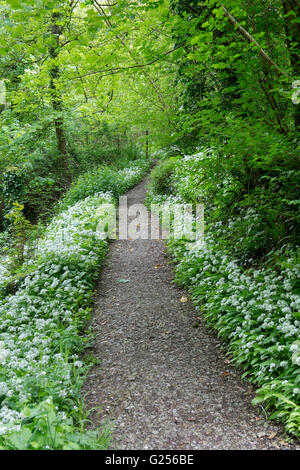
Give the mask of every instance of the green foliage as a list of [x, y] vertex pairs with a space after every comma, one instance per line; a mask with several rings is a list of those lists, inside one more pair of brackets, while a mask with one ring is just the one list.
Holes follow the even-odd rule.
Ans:
[[2, 179], [1, 191], [2, 201], [2, 212], [1, 216], [2, 220], [2, 225], [7, 226], [6, 221], [10, 219], [4, 216], [13, 208], [14, 203], [21, 203], [24, 190], [24, 176], [21, 170], [17, 167], [12, 166], [7, 168], [3, 174]]
[[36, 176], [28, 182], [24, 193], [23, 202], [26, 209], [26, 213], [30, 216], [31, 220], [35, 222], [47, 219], [52, 213], [52, 208], [61, 194], [61, 189], [54, 179], [51, 177]]
[[103, 120], [96, 126], [91, 128], [86, 122], [81, 123], [79, 127], [69, 124], [68, 127], [68, 134], [72, 142], [71, 151], [75, 163], [73, 171], [75, 176], [79, 174], [93, 169], [98, 166], [105, 165], [112, 165], [117, 167], [122, 164], [125, 168], [128, 162], [140, 158], [141, 151], [137, 142], [133, 140], [132, 131], [128, 125], [123, 125], [115, 123], [110, 123]]
[[[293, 145], [285, 138], [260, 134], [261, 141], [257, 143], [250, 130], [245, 136], [242, 147], [238, 133], [232, 135], [225, 146], [208, 149], [198, 149], [197, 153], [177, 159], [169, 177], [169, 187], [151, 186], [147, 199], [148, 203], [205, 203], [205, 243], [186, 244], [186, 240], [171, 239], [168, 246], [176, 264], [176, 281], [190, 290], [195, 305], [204, 315], [207, 322], [227, 343], [233, 362], [244, 368], [244, 376], [259, 386], [254, 404], [263, 402], [271, 418], [284, 421], [287, 431], [300, 438], [300, 419], [299, 400], [300, 394], [299, 307], [299, 250], [297, 246], [299, 233], [298, 184], [290, 185], [291, 177], [296, 179], [299, 171]], [[157, 175], [163, 174], [165, 161], [151, 172], [155, 182]], [[171, 185], [173, 194], [168, 193]], [[252, 172], [247, 171], [251, 165]]]
[[[13, 280], [15, 290], [13, 294], [6, 292], [0, 301], [0, 448], [12, 450], [48, 449], [65, 450], [107, 449], [111, 430], [105, 426], [99, 431], [86, 431], [86, 418], [80, 391], [88, 369], [93, 362], [83, 363], [82, 354], [91, 343], [92, 333], [85, 328], [90, 317], [93, 290], [100, 267], [106, 255], [108, 242], [97, 238], [96, 231], [100, 216], [97, 211], [102, 203], [113, 203], [112, 190], [116, 191], [115, 195], [120, 194], [139, 181], [149, 167], [150, 161], [137, 160], [128, 167], [117, 171], [103, 166], [94, 174], [88, 173], [74, 184], [75, 192], [71, 187], [56, 216], [42, 233], [34, 257], [27, 260]], [[21, 236], [23, 229], [27, 228], [27, 221], [22, 215], [22, 205], [15, 205], [15, 211], [11, 216]], [[85, 192], [83, 186], [91, 179], [92, 183]]]
[[151, 190], [156, 194], [162, 194], [169, 195], [174, 193], [174, 184], [171, 177], [173, 174], [176, 164], [176, 158], [172, 158], [161, 162], [151, 173]]
[[76, 202], [81, 200], [88, 196], [96, 193], [102, 191], [104, 192], [109, 191], [116, 197], [120, 188], [122, 191], [122, 182], [119, 181], [117, 172], [109, 167], [102, 166], [92, 171], [79, 176], [76, 182], [70, 189], [60, 203], [61, 210], [72, 205]]
[[[212, 233], [219, 251], [234, 258], [239, 269], [269, 268], [290, 251], [294, 252], [299, 244], [299, 148], [300, 106], [292, 101], [294, 82], [300, 80], [299, 57], [299, 26], [300, 7], [296, 1], [275, 0], [270, 7], [262, 0], [228, 2], [167, 0], [134, 2], [116, 1], [105, 7], [88, 0], [84, 2], [9, 0], [0, 4], [0, 73], [5, 85], [5, 104], [0, 103], [0, 130], [1, 228], [6, 228], [4, 215], [11, 211], [11, 230], [0, 236], [0, 242], [7, 246], [10, 234], [15, 230], [18, 264], [23, 260], [28, 219], [31, 223], [44, 222], [57, 210], [59, 214], [97, 193], [104, 197], [107, 190], [115, 198], [135, 184], [151, 165], [140, 156], [163, 146], [169, 146], [163, 157], [183, 157], [163, 161], [153, 172], [149, 198], [205, 204], [207, 230]], [[207, 258], [206, 268], [197, 258], [184, 266], [202, 273], [208, 285], [194, 294], [196, 299], [203, 298], [212, 309], [212, 324], [225, 336], [239, 320], [243, 332], [244, 326], [240, 311], [221, 311], [221, 296], [226, 297], [226, 292], [215, 292], [208, 281], [218, 275]], [[265, 398], [285, 421], [290, 431], [296, 434], [298, 411], [293, 409], [290, 376], [287, 388], [273, 381], [263, 371], [260, 400]], [[16, 449], [21, 441], [26, 448], [35, 448], [34, 426], [24, 424], [24, 433], [5, 440], [5, 446]], [[56, 430], [59, 444], [47, 439], [37, 446], [75, 446], [79, 443], [68, 430], [69, 422]], [[55, 412], [43, 393], [31, 409], [49, 406], [49, 416], [55, 421]], [[253, 368], [258, 355], [236, 358]], [[276, 326], [280, 319], [277, 313], [269, 337], [277, 334]], [[179, 262], [185, 256], [183, 247], [176, 244]], [[6, 274], [5, 258], [0, 268], [3, 278]], [[234, 290], [230, 272], [225, 282]], [[239, 298], [252, 301], [242, 289]], [[256, 328], [255, 310], [249, 313]], [[82, 244], [92, 249], [89, 239]], [[76, 335], [70, 335], [70, 348]], [[92, 269], [85, 274], [90, 281]], [[284, 271], [281, 263], [275, 270]]]
[[104, 428], [101, 432], [95, 431], [76, 432], [73, 419], [69, 418], [64, 420], [61, 419], [61, 413], [57, 412], [57, 408], [53, 402], [49, 399], [40, 403], [35, 407], [26, 406], [22, 411], [25, 423], [19, 431], [15, 431], [3, 437], [1, 448], [3, 450], [36, 450], [40, 449], [47, 450], [102, 450], [107, 449], [107, 445], [110, 437], [110, 430]]
[[[128, 166], [120, 170], [116, 170], [108, 166], [101, 166], [89, 172], [82, 174], [73, 185], [60, 202], [58, 206], [60, 211], [68, 207], [90, 195], [101, 192], [110, 192], [114, 198], [117, 198], [137, 183], [150, 167], [151, 162], [144, 160], [136, 160], [131, 163], [131, 166]], [[123, 165], [117, 165], [122, 167], [126, 162], [122, 161]]]
[[[240, 1], [219, 6], [219, 2], [209, 0], [201, 3], [173, 0], [170, 7], [176, 15], [173, 29], [175, 41], [184, 43], [186, 54], [179, 64], [178, 82], [182, 86], [180, 98], [181, 108], [181, 138], [184, 145], [195, 144], [208, 134], [221, 136], [233, 119], [246, 119], [254, 125], [262, 122], [270, 129], [283, 135], [292, 134], [299, 130], [298, 107], [293, 106], [290, 90], [292, 80], [299, 77], [299, 57], [294, 60], [293, 49], [297, 43], [299, 49], [299, 33], [295, 33], [295, 27], [283, 16], [287, 1], [276, 1], [273, 9], [265, 10], [265, 2], [258, 0], [247, 4]], [[294, 2], [298, 17], [300, 13], [299, 6]], [[288, 39], [289, 35], [293, 36], [293, 42]]]
[[286, 426], [286, 430], [295, 436], [300, 437], [300, 375], [299, 366], [300, 362], [299, 335], [299, 286], [296, 281], [299, 276], [299, 254], [291, 252], [287, 263], [279, 263], [271, 268], [253, 269], [242, 269], [234, 259], [224, 250], [219, 242], [217, 228], [213, 227], [206, 235], [206, 245], [200, 249], [196, 247], [189, 251], [185, 249], [183, 244], [175, 240], [170, 242], [169, 247], [178, 264], [176, 270], [176, 280], [190, 289], [195, 306], [202, 311], [209, 326], [217, 331], [218, 335], [228, 343], [228, 349], [233, 362], [244, 369], [243, 377], [258, 385], [257, 398], [253, 401], [254, 405], [263, 402], [269, 413], [271, 419], [282, 420]]
[[32, 226], [28, 220], [24, 217], [23, 212], [24, 206], [14, 201], [12, 208], [6, 217], [11, 223], [10, 228], [10, 233], [13, 239], [11, 240], [12, 248], [9, 253], [10, 260], [9, 264], [9, 268], [12, 273], [18, 270], [23, 263], [25, 258], [25, 253], [26, 243], [28, 239]]
[[[277, 249], [285, 250], [287, 246], [299, 243], [300, 228], [299, 205], [300, 180], [299, 175], [300, 168], [294, 145], [286, 138], [266, 132], [258, 134], [258, 128], [249, 129], [245, 125], [243, 137], [237, 132], [228, 137], [226, 145], [216, 143], [214, 149], [204, 150], [198, 149], [198, 153], [175, 160], [171, 160], [171, 164], [163, 162], [152, 172], [152, 182], [150, 190], [155, 194], [172, 194], [180, 196], [182, 200], [188, 203], [205, 203], [206, 225], [220, 223], [223, 230], [221, 236], [224, 247], [243, 263], [247, 263], [249, 259], [259, 259], [263, 256], [267, 258], [269, 253]], [[169, 171], [168, 176], [163, 173]]]
[[[102, 11], [92, 2], [80, 2], [72, 7], [68, 1], [53, 2], [35, 4], [28, 2], [1, 2], [0, 34], [7, 39], [0, 42], [0, 74], [5, 78], [7, 105], [0, 114], [0, 148], [1, 152], [0, 175], [8, 162], [21, 163], [31, 174], [25, 173], [29, 182], [35, 177], [52, 178], [60, 191], [68, 181], [96, 166], [113, 162], [126, 155], [131, 161], [141, 153], [136, 144], [140, 144], [145, 148], [145, 130], [149, 130], [151, 139], [168, 138], [169, 122], [174, 112], [174, 98], [163, 78], [171, 69], [154, 59], [154, 70], [140, 68], [139, 64], [164, 55], [172, 46], [172, 39], [164, 34], [166, 28], [161, 21], [167, 19], [168, 12], [165, 2], [154, 2], [151, 9], [147, 1], [134, 5], [130, 2], [114, 3], [110, 9], [110, 27], [105, 16], [106, 8]], [[28, 202], [28, 212], [38, 212], [36, 199]], [[58, 195], [53, 192], [50, 199]]]

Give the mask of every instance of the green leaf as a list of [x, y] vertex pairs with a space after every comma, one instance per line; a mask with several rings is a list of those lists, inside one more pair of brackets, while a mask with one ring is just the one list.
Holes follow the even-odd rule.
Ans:
[[19, 450], [23, 450], [27, 449], [30, 440], [32, 436], [32, 432], [27, 428], [23, 428], [21, 431], [10, 434], [6, 437], [7, 441], [14, 447]]

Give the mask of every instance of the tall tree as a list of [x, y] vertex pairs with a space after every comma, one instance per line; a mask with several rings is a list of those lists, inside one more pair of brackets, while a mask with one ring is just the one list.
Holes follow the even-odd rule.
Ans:
[[70, 175], [68, 167], [68, 162], [67, 141], [64, 127], [63, 112], [63, 103], [61, 93], [59, 87], [58, 82], [61, 77], [60, 69], [58, 63], [57, 63], [60, 52], [60, 39], [63, 31], [62, 22], [62, 14], [58, 11], [54, 10], [51, 15], [51, 19], [50, 30], [52, 38], [49, 47], [49, 55], [52, 61], [50, 71], [50, 85], [52, 104], [55, 115], [54, 122], [58, 148], [61, 158], [62, 170], [66, 183], [70, 183]]

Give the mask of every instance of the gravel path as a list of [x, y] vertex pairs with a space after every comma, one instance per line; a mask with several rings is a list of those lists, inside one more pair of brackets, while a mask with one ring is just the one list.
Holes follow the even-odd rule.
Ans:
[[[281, 449], [296, 448], [291, 444], [287, 444], [281, 434], [281, 429], [265, 420], [250, 403], [254, 395], [253, 388], [241, 380], [239, 371], [230, 364], [221, 349], [221, 342], [206, 327], [203, 320], [199, 318], [199, 328], [194, 327], [199, 315], [189, 300], [185, 304], [180, 300], [187, 294], [172, 283], [173, 270], [167, 259], [163, 242], [150, 240], [126, 241], [118, 240], [111, 244], [110, 253], [99, 282], [92, 324], [97, 336], [93, 352], [101, 362], [100, 366], [93, 367], [83, 388], [88, 408], [101, 407], [101, 412], [91, 412], [90, 418], [96, 427], [106, 420], [115, 422], [112, 449], [140, 450], [145, 449], [157, 450], [186, 449]], [[129, 204], [143, 203], [145, 194], [144, 181], [127, 194]]]

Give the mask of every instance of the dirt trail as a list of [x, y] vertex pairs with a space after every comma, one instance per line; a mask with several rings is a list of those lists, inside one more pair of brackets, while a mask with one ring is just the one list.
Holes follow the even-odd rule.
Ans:
[[[166, 258], [164, 244], [160, 241], [145, 240], [133, 241], [118, 240], [111, 244], [109, 256], [99, 281], [92, 326], [97, 335], [93, 353], [101, 361], [101, 365], [93, 367], [82, 392], [87, 394], [87, 408], [101, 407], [101, 413], [92, 412], [90, 417], [97, 427], [105, 420], [113, 421], [115, 426], [112, 449], [151, 449], [155, 450], [188, 449], [285, 449], [294, 447], [285, 443], [278, 427], [265, 420], [251, 405], [254, 390], [246, 383], [241, 381], [239, 372], [229, 364], [220, 348], [221, 343], [207, 328], [201, 319], [198, 329], [193, 327], [199, 313], [193, 307], [190, 301], [183, 303], [179, 300], [186, 294], [172, 283], [174, 270]], [[143, 203], [145, 195], [144, 181], [128, 193], [128, 204]]]

